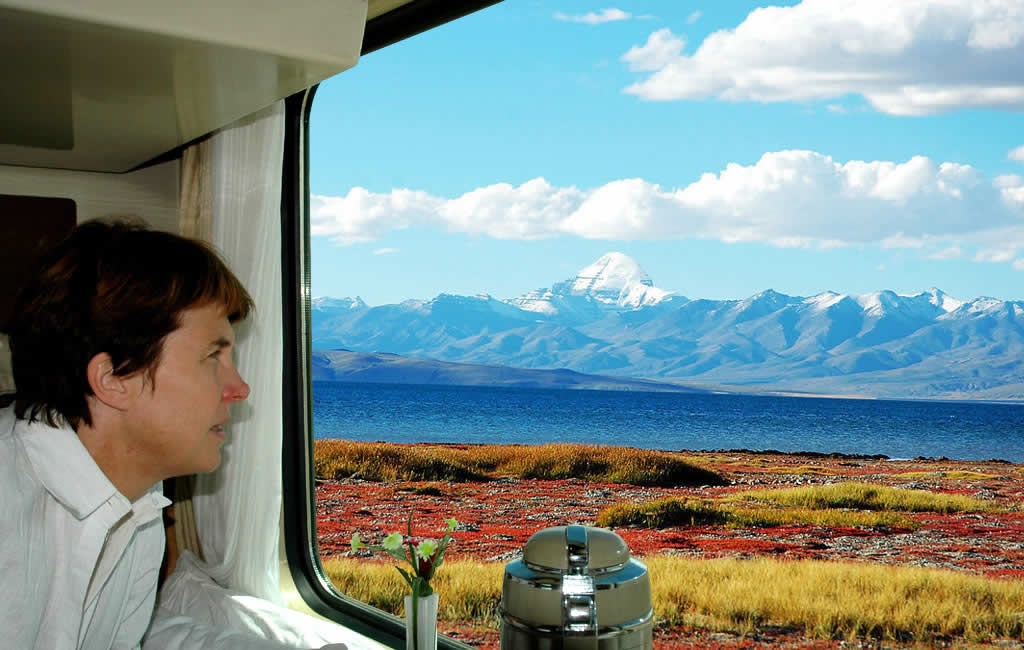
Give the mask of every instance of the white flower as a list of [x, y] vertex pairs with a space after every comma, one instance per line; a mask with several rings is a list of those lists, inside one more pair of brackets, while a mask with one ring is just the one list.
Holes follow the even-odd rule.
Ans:
[[397, 532], [394, 532], [385, 537], [382, 543], [382, 547], [387, 551], [391, 552], [400, 550], [403, 542], [403, 538], [401, 534]]
[[437, 551], [438, 549], [438, 544], [437, 540], [427, 539], [420, 542], [416, 549], [417, 556], [424, 560], [431, 560]]

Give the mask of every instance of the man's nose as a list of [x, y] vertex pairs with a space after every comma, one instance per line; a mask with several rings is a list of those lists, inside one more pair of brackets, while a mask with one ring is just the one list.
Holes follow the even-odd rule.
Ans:
[[224, 386], [223, 399], [230, 402], [237, 402], [244, 401], [248, 396], [250, 392], [250, 387], [241, 377], [237, 370], [234, 370], [232, 379]]

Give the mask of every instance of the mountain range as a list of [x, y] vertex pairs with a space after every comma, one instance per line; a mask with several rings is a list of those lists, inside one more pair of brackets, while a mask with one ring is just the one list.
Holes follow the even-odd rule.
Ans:
[[[613, 379], [653, 381], [692, 387], [769, 392], [790, 392], [887, 398], [1024, 399], [1024, 302], [982, 297], [960, 301], [935, 288], [910, 296], [885, 290], [863, 295], [849, 295], [828, 291], [810, 297], [790, 296], [769, 289], [743, 300], [692, 299], [657, 287], [634, 259], [612, 251], [565, 280], [511, 299], [443, 294], [431, 299], [371, 307], [358, 298], [313, 298], [312, 339], [319, 379], [363, 380], [350, 364], [366, 364], [365, 354], [384, 353], [420, 359], [422, 363], [441, 362], [536, 370], [566, 370]], [[409, 365], [395, 365], [392, 374], [381, 373], [375, 381], [408, 381]], [[501, 383], [492, 372], [470, 369], [468, 383]], [[354, 354], [324, 356], [327, 350], [343, 350]], [[450, 364], [442, 375], [455, 376]]]

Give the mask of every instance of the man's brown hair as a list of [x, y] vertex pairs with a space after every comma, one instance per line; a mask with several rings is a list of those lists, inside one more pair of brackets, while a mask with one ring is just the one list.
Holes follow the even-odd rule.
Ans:
[[41, 417], [55, 427], [61, 417], [75, 428], [81, 423], [92, 425], [86, 397], [93, 395], [86, 374], [87, 364], [97, 353], [109, 353], [116, 376], [127, 376], [139, 372], [151, 373], [157, 366], [165, 337], [180, 326], [182, 311], [214, 304], [223, 306], [231, 324], [246, 318], [254, 305], [248, 292], [211, 246], [201, 241], [147, 228], [138, 223], [125, 220], [99, 220], [82, 223], [42, 258], [39, 271], [18, 296], [7, 328], [16, 391], [13, 397], [16, 417], [34, 420]]

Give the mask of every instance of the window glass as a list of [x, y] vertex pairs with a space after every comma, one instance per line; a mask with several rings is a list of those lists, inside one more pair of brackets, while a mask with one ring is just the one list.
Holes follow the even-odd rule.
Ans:
[[[438, 540], [456, 518], [444, 565], [431, 583], [440, 595], [440, 631], [475, 645], [497, 648], [502, 574], [534, 532], [576, 523], [611, 528], [649, 568], [655, 609], [654, 646], [761, 638], [988, 639], [1018, 635], [1024, 574], [1023, 522], [1012, 500], [1024, 493], [1024, 409], [1021, 405], [1024, 229], [1024, 81], [1011, 77], [1022, 51], [997, 10], [968, 3], [852, 3], [842, 12], [821, 11], [817, 2], [654, 3], [551, 5], [510, 0], [365, 56], [355, 68], [319, 86], [310, 119], [312, 401], [316, 457], [317, 541], [325, 569], [338, 591], [399, 615], [409, 589], [387, 553], [351, 550], [353, 535], [373, 546], [395, 531]], [[929, 593], [912, 606], [938, 615], [902, 617], [884, 603], [889, 594]], [[957, 617], [941, 615], [946, 604], [976, 589], [988, 604]]]

